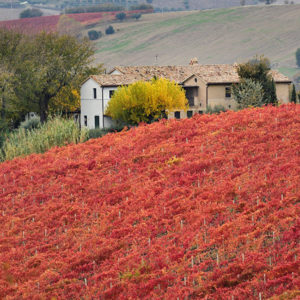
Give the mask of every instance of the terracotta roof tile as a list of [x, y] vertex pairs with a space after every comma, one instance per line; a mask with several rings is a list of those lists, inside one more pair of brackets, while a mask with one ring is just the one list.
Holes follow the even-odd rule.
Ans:
[[[117, 70], [122, 74], [114, 74], [96, 75], [90, 76], [102, 86], [112, 86], [127, 85], [140, 80], [150, 81], [155, 76], [159, 78], [166, 78], [175, 82], [181, 84], [189, 78], [194, 75], [202, 79], [206, 84], [229, 83], [234, 83], [239, 82], [236, 65], [224, 64], [214, 64], [210, 65], [199, 65], [177, 66], [119, 66], [114, 68], [113, 70]], [[289, 78], [275, 70], [272, 70], [271, 73], [276, 83], [277, 82], [290, 82]]]
[[107, 74], [102, 74], [104, 75], [93, 75], [89, 77], [93, 79], [102, 86], [113, 86], [128, 85], [133, 83], [139, 80], [143, 80], [144, 79], [140, 76], [135, 74], [130, 74], [122, 75], [124, 74], [119, 75], [115, 74], [111, 75]]

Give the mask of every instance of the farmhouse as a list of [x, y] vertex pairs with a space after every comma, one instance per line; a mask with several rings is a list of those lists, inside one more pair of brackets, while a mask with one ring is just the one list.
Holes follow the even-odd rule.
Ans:
[[[167, 118], [184, 118], [193, 116], [196, 113], [201, 113], [205, 112], [208, 106], [222, 105], [228, 109], [235, 109], [237, 105], [236, 101], [232, 98], [231, 85], [239, 82], [239, 77], [237, 71], [237, 65], [222, 64], [208, 65], [202, 65], [198, 64], [197, 59], [192, 59], [189, 65], [183, 66], [121, 66], [115, 67], [112, 71], [107, 74], [90, 76], [81, 86], [81, 125], [90, 128], [106, 128], [112, 126], [113, 122], [105, 113], [106, 107], [115, 90], [120, 86], [131, 84], [139, 80], [149, 81], [154, 77], [160, 78], [161, 77], [171, 80], [182, 86], [185, 91], [189, 104], [189, 108], [186, 112], [180, 111], [170, 112]], [[276, 84], [277, 99], [282, 103], [288, 103], [290, 86], [291, 82], [287, 77], [273, 69], [271, 73]]]

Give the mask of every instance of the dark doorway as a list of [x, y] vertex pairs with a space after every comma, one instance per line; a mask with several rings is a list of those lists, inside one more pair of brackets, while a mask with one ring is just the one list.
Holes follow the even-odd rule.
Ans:
[[95, 128], [99, 128], [100, 121], [99, 116], [95, 116]]
[[198, 95], [198, 87], [186, 87], [184, 88], [185, 90], [187, 100], [188, 98], [188, 103], [190, 107], [195, 105], [195, 97], [199, 96]]

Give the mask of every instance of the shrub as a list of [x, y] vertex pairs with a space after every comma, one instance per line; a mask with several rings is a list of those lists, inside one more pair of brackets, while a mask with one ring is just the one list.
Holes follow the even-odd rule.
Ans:
[[234, 85], [233, 88], [233, 96], [235, 100], [236, 100], [238, 104], [240, 109], [241, 109], [249, 107], [259, 107], [263, 105], [263, 100], [264, 94], [262, 84], [251, 79], [243, 79], [238, 85]]
[[110, 25], [110, 26], [106, 28], [105, 33], [108, 35], [116, 33], [115, 32], [114, 28], [112, 28], [114, 27]]
[[28, 18], [39, 17], [43, 15], [43, 12], [39, 9], [34, 8], [30, 9], [27, 9], [21, 12], [19, 16], [21, 18]]
[[7, 122], [5, 122], [0, 119], [0, 156], [1, 154], [1, 149], [7, 135], [9, 131], [9, 129], [6, 123]]
[[104, 129], [97, 128], [95, 129], [90, 129], [88, 132], [88, 139], [92, 139], [101, 137], [107, 133], [108, 131]]
[[129, 8], [132, 10], [153, 10], [153, 6], [149, 4], [137, 4], [139, 5], [134, 5]]
[[131, 15], [131, 17], [137, 20], [141, 18], [142, 14], [141, 16], [141, 13], [135, 13]]
[[221, 112], [225, 112], [228, 110], [222, 105], [216, 105], [212, 107], [213, 106], [208, 105], [206, 111], [206, 113], [211, 114], [219, 114]]
[[101, 137], [109, 133], [114, 132], [119, 132], [123, 130], [125, 126], [120, 124], [110, 128], [101, 128], [103, 129], [98, 128], [94, 129], [90, 129], [88, 132], [88, 139], [92, 139]]
[[31, 130], [27, 130], [23, 127], [21, 127], [7, 135], [2, 147], [2, 153], [0, 153], [0, 161], [9, 160], [19, 156], [28, 155], [34, 153], [42, 153], [55, 146], [63, 146], [70, 143], [76, 143], [85, 141], [87, 138], [87, 130], [80, 130], [79, 128], [72, 119], [65, 119], [60, 117], [56, 117], [51, 119], [39, 127]]
[[300, 48], [298, 48], [295, 55], [296, 55], [296, 62], [298, 67], [300, 68]]
[[91, 30], [87, 32], [89, 33], [88, 34], [89, 40], [96, 40], [102, 37], [102, 33], [101, 31]]
[[115, 16], [117, 20], [124, 21], [122, 20], [126, 19], [126, 13], [122, 12], [119, 13], [115, 15], [117, 16]]
[[34, 117], [32, 118], [27, 120], [23, 122], [21, 122], [20, 127], [26, 129], [26, 130], [30, 130], [40, 127], [41, 124], [40, 119], [39, 117]]
[[93, 12], [101, 12], [116, 11], [120, 11], [124, 10], [124, 7], [112, 4], [106, 3], [108, 4], [103, 4], [90, 6], [82, 7], [75, 7], [66, 9], [65, 12], [68, 14], [84, 13]]

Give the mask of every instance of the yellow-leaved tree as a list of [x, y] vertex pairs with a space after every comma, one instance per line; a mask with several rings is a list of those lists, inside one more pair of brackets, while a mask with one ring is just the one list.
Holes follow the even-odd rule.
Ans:
[[152, 122], [167, 116], [168, 112], [176, 110], [186, 110], [188, 107], [188, 102], [186, 98], [184, 90], [176, 83], [163, 78], [158, 79], [154, 78], [151, 82], [139, 81], [128, 86], [122, 86], [117, 89], [109, 102], [106, 110], [106, 114], [115, 120], [119, 120], [128, 124], [135, 125], [141, 122], [151, 123]]

